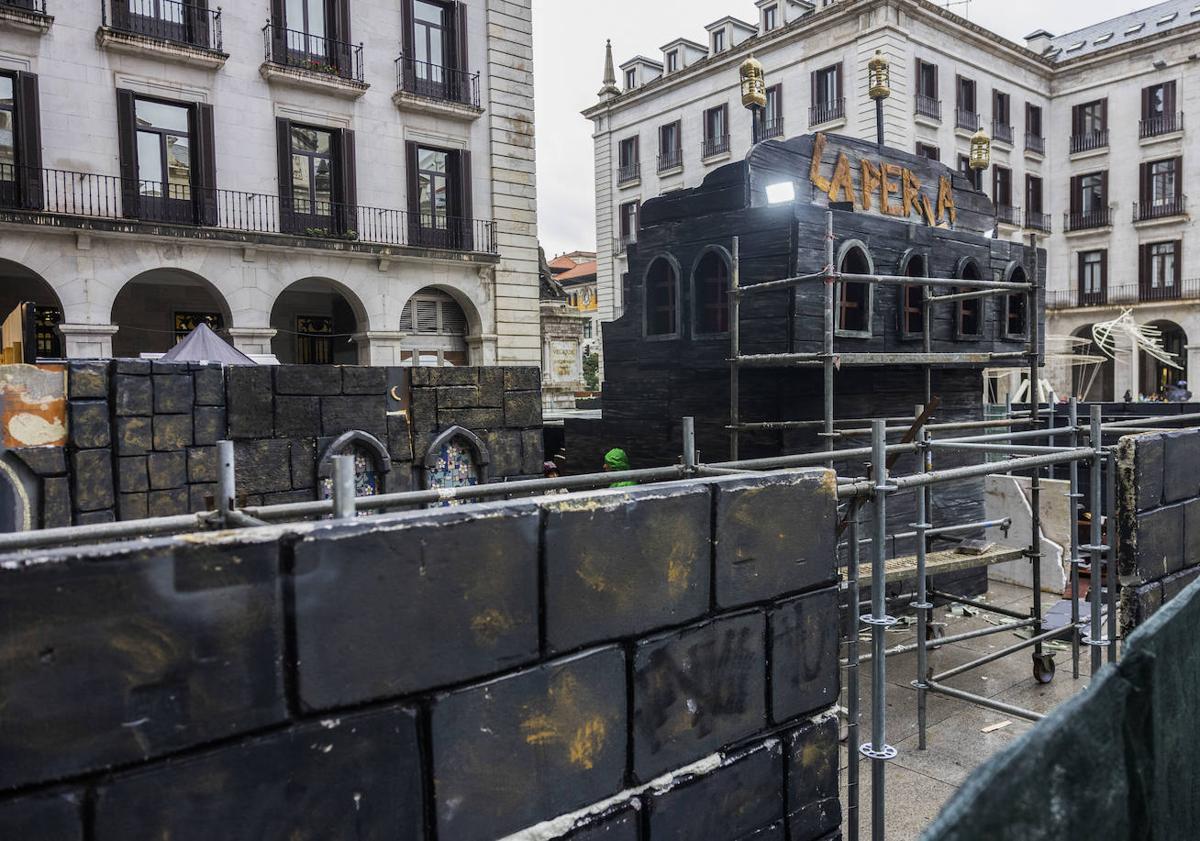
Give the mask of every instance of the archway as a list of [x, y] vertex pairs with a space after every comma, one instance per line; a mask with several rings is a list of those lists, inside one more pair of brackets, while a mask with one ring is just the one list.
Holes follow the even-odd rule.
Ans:
[[[924, 287], [917, 285], [906, 285], [901, 288], [900, 325], [902, 338], [916, 338], [924, 335]], [[927, 277], [927, 260], [926, 255], [909, 250], [902, 258], [899, 267], [899, 274], [906, 277], [920, 278]]]
[[[984, 299], [979, 298], [957, 302], [957, 310], [956, 329], [958, 338], [977, 338], [983, 334], [983, 305]], [[974, 259], [968, 257], [960, 260], [956, 273], [957, 277], [964, 280], [982, 280], [982, 274], [978, 264]], [[955, 288], [956, 293], [970, 290]]]
[[[1006, 338], [1015, 339], [1022, 339], [1026, 337], [1028, 329], [1027, 296], [1023, 293], [1016, 293], [1005, 296], [1004, 301], [1005, 310], [1004, 315], [1005, 319], [1004, 328]], [[1011, 264], [1006, 274], [1005, 282], [1020, 283], [1027, 283], [1027, 276], [1023, 267], [1018, 264]]]
[[[836, 316], [836, 329], [840, 333], [856, 336], [870, 336], [872, 327], [872, 284], [865, 282], [842, 282], [837, 284], [835, 292]], [[865, 245], [857, 239], [843, 244], [838, 262], [839, 271], [849, 274], [868, 275], [874, 274], [873, 262]]]
[[644, 285], [645, 335], [650, 336], [672, 337], [678, 335], [679, 307], [679, 267], [672, 257], [661, 256], [654, 259], [647, 270]]
[[56, 328], [62, 320], [63, 308], [58, 296], [48, 282], [35, 272], [17, 263], [0, 259], [0, 323], [21, 303], [34, 303], [34, 309], [37, 356], [43, 358], [62, 358], [64, 354], [61, 336]]
[[109, 321], [120, 329], [113, 338], [113, 356], [120, 358], [137, 357], [142, 354], [162, 354], [169, 350], [202, 322], [222, 336], [232, 322], [228, 304], [211, 283], [197, 275], [173, 267], [147, 271], [136, 276], [124, 285], [114, 300]]
[[1144, 396], [1165, 395], [1170, 388], [1180, 381], [1188, 382], [1187, 353], [1188, 340], [1185, 332], [1177, 323], [1167, 320], [1150, 321], [1147, 326], [1161, 330], [1161, 343], [1166, 352], [1171, 355], [1178, 369], [1156, 359], [1145, 353], [1140, 354], [1139, 390]]
[[1077, 339], [1071, 349], [1071, 393], [1080, 400], [1086, 402], [1113, 402], [1115, 398], [1115, 361], [1104, 353], [1095, 342], [1093, 336], [1093, 325], [1089, 324], [1079, 328], [1072, 333], [1072, 338]]
[[692, 272], [693, 335], [702, 336], [728, 333], [729, 328], [729, 297], [731, 270], [731, 261], [724, 250], [716, 247], [709, 247], [697, 262]]
[[401, 315], [399, 330], [408, 334], [401, 344], [402, 365], [441, 366], [465, 366], [471, 363], [467, 337], [478, 332], [478, 318], [472, 307], [469, 312], [461, 302], [448, 292], [430, 285], [419, 290], [406, 302]]
[[338, 364], [353, 365], [359, 363], [359, 350], [352, 337], [366, 329], [367, 320], [363, 306], [353, 294], [332, 280], [321, 278], [307, 278], [291, 284], [276, 299], [272, 305], [270, 323], [277, 332], [272, 339], [272, 352], [281, 364]]

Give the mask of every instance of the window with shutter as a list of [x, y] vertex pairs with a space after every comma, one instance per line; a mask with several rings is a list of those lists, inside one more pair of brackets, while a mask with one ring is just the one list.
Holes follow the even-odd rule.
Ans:
[[438, 302], [433, 300], [419, 299], [415, 301], [416, 333], [438, 333]]

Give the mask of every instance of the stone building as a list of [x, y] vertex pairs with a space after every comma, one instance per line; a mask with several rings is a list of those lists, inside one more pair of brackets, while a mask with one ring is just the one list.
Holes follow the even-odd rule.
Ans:
[[[568, 288], [559, 278], [570, 274], [576, 265], [571, 257], [565, 256], [543, 264], [540, 306], [540, 323], [542, 342], [542, 393], [544, 409], [548, 412], [574, 409], [576, 394], [585, 390], [583, 363], [586, 341], [591, 323], [590, 316], [578, 308], [579, 292]], [[565, 264], [570, 264], [571, 270], [565, 269]]]
[[43, 356], [98, 357], [163, 352], [197, 323], [208, 323], [257, 360], [378, 365], [538, 363], [539, 349], [530, 0], [404, 0], [388, 4], [333, 0], [261, 0], [253, 3], [95, 2], [0, 2], [0, 139], [0, 311], [6, 314], [22, 300], [39, 304], [38, 349]]
[[[727, 17], [708, 25], [702, 42], [683, 38], [667, 43], [658, 58], [638, 57], [622, 64], [619, 79], [610, 51], [599, 103], [584, 113], [595, 125], [599, 310], [603, 322], [619, 317], [624, 308], [621, 277], [630, 270], [626, 247], [637, 239], [641, 203], [664, 193], [698, 186], [719, 164], [744, 157], [756, 142], [822, 131], [874, 140], [876, 129], [874, 104], [867, 95], [867, 63], [878, 49], [891, 61], [891, 96], [884, 103], [885, 142], [965, 171], [971, 136], [982, 126], [992, 138], [992, 167], [975, 183], [997, 206], [997, 237], [1012, 240], [1035, 236], [1048, 253], [1048, 330], [1053, 337], [1081, 336], [1076, 349], [1087, 354], [1091, 325], [1117, 317], [1128, 306], [1139, 323], [1158, 326], [1182, 370], [1168, 369], [1125, 352], [1106, 365], [1088, 397], [1157, 391], [1163, 381], [1200, 369], [1200, 338], [1200, 304], [1200, 259], [1200, 242], [1187, 206], [1188, 183], [1195, 183], [1197, 135], [1183, 121], [1200, 96], [1200, 6], [1193, 0], [1174, 0], [1058, 37], [1040, 30], [1014, 44], [928, 0], [825, 0], [821, 3], [757, 0], [753, 23]], [[740, 106], [738, 66], [751, 54], [766, 67], [767, 109], [753, 117]], [[1060, 394], [1084, 390], [1078, 369], [1064, 359], [1047, 370]], [[1064, 340], [1049, 350], [1070, 353]]]
[[584, 327], [584, 353], [598, 352], [600, 333], [597, 275], [597, 256], [595, 252], [574, 251], [560, 256], [548, 263], [554, 278], [563, 288], [567, 296], [568, 305], [579, 313], [588, 317]]

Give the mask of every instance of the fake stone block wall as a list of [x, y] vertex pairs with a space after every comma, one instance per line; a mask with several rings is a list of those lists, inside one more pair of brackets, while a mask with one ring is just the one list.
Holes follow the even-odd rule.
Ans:
[[[813, 841], [835, 837], [840, 823], [836, 719], [828, 712], [838, 694], [835, 488], [831, 472], [812, 470], [760, 477], [706, 480], [403, 513], [345, 523], [313, 523], [0, 558], [0, 676], [6, 714], [0, 717], [0, 837], [32, 841], [265, 841], [326, 841], [337, 838], [490, 841], [562, 817], [535, 837], [629, 841]], [[755, 501], [754, 541], [741, 510]], [[730, 563], [744, 569], [735, 579], [721, 568]]]
[[1127, 632], [1140, 625], [1200, 576], [1200, 430], [1182, 430], [1122, 438], [1118, 451], [1117, 500], [1117, 546], [1119, 571], [1122, 585], [1122, 629]]
[[[540, 372], [535, 368], [432, 368], [402, 369], [326, 366], [237, 367], [138, 360], [71, 361], [68, 372], [68, 440], [65, 447], [25, 447], [12, 452], [29, 469], [41, 506], [33, 521], [41, 528], [209, 511], [217, 483], [216, 442], [224, 438], [235, 440], [238, 494], [246, 506], [318, 499], [318, 462], [327, 444], [343, 433], [358, 430], [374, 436], [390, 455], [387, 491], [404, 491], [419, 486], [423, 459], [436, 435], [456, 424], [473, 431], [489, 449], [491, 479], [542, 476]], [[392, 388], [407, 377], [411, 387], [407, 416]]]

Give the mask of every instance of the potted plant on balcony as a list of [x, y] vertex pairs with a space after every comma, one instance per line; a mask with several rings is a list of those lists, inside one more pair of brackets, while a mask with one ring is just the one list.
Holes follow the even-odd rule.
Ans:
[[315, 58], [308, 58], [302, 65], [304, 69], [314, 72], [330, 75], [338, 75], [338, 69], [333, 65], [323, 60]]

